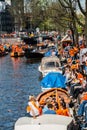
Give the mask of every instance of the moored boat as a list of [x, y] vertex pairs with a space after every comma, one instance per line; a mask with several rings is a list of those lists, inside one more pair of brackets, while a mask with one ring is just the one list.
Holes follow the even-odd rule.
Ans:
[[25, 52], [25, 57], [28, 59], [37, 59], [41, 60], [42, 57], [44, 57], [44, 53], [40, 51], [33, 51], [35, 50], [32, 51], [28, 49], [26, 49]]
[[0, 44], [0, 57], [4, 56], [8, 54], [8, 51], [5, 50], [4, 45]]
[[[41, 115], [36, 118], [26, 117], [22, 117], [17, 120], [15, 124], [14, 130], [32, 130], [30, 129], [35, 130], [35, 129], [38, 130], [38, 129], [41, 130], [47, 129], [54, 130], [52, 129], [56, 130], [60, 129], [65, 130], [67, 130], [68, 125], [72, 122], [73, 118], [68, 116], [59, 115], [55, 114], [43, 114]], [[69, 94], [65, 90], [57, 88], [52, 88], [54, 89], [51, 89], [47, 91], [43, 92], [37, 96], [37, 99], [40, 104], [40, 105], [44, 105], [45, 104], [45, 100], [50, 97], [52, 97], [52, 96], [56, 98], [56, 100], [58, 103], [59, 105], [59, 98], [60, 96], [64, 98], [65, 102], [68, 103], [70, 102]]]
[[6, 51], [0, 51], [0, 57], [8, 55], [8, 52]]
[[66, 103], [69, 103], [70, 101], [71, 100], [67, 91], [63, 89], [59, 88], [52, 88], [50, 89], [45, 91], [41, 93], [37, 96], [37, 99], [41, 105], [44, 104], [45, 104], [45, 100], [49, 97], [51, 96], [52, 98], [52, 96], [56, 97], [56, 101], [58, 102], [58, 99], [60, 96], [63, 97]]
[[39, 101], [40, 105], [41, 105], [45, 104], [45, 100], [50, 97], [55, 97], [57, 102], [59, 103], [59, 99], [60, 97], [65, 99], [63, 100], [67, 103], [70, 103], [71, 100], [69, 95], [67, 91], [63, 89], [59, 88], [52, 88], [50, 89], [45, 91], [41, 93], [37, 96], [37, 100]]
[[44, 77], [45, 76], [50, 72], [58, 72], [62, 73], [62, 70], [60, 68], [61, 66], [59, 58], [56, 56], [51, 56], [49, 57], [43, 57], [40, 64], [38, 68], [39, 72], [41, 72], [42, 76]]
[[24, 56], [24, 52], [11, 52], [10, 56], [13, 57], [23, 57]]
[[67, 130], [67, 126], [71, 123], [72, 119], [72, 117], [69, 117], [57, 115], [42, 115], [36, 118], [37, 119], [27, 117], [23, 117], [19, 118], [15, 124], [14, 130], [46, 130], [44, 129], [49, 130], [59, 130], [57, 129], [62, 130]]
[[10, 55], [12, 57], [23, 57], [24, 56], [24, 52], [21, 46], [15, 45], [12, 46], [12, 51]]

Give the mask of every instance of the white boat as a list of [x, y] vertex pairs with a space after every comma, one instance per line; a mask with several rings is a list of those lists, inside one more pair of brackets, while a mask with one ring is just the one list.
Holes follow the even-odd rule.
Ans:
[[22, 117], [17, 120], [14, 127], [14, 130], [67, 130], [67, 126], [71, 123], [72, 119], [72, 117], [63, 116], [59, 115], [44, 115], [46, 114], [42, 115], [34, 119], [35, 118], [26, 117]]
[[[73, 118], [73, 117], [66, 116], [55, 114], [43, 114], [35, 118], [29, 117], [20, 117], [16, 122], [14, 128], [14, 130], [67, 130], [67, 126], [72, 122]], [[37, 99], [40, 105], [45, 105], [45, 100], [49, 98], [48, 97], [54, 96], [56, 99], [56, 103], [57, 101], [59, 105], [59, 98], [60, 96], [64, 98], [64, 100], [66, 103], [70, 103], [71, 100], [68, 93], [66, 93], [68, 92], [64, 90], [59, 88], [53, 88], [51, 89], [46, 91], [39, 94], [36, 99]]]
[[60, 61], [58, 57], [56, 56], [52, 56], [48, 57], [43, 57], [40, 64], [38, 68], [39, 72], [41, 72], [42, 76], [44, 77], [45, 76], [50, 72], [57, 72], [62, 73], [62, 70], [60, 69], [61, 67]]

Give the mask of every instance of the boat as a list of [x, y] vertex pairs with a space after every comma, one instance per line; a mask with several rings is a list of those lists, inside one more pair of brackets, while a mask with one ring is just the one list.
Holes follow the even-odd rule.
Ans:
[[57, 115], [42, 115], [36, 118], [37, 119], [26, 117], [22, 117], [17, 120], [15, 124], [14, 130], [46, 130], [44, 129], [49, 130], [59, 130], [57, 129], [62, 130], [67, 130], [67, 126], [72, 122], [72, 117], [68, 117]]
[[[46, 129], [49, 130], [47, 129], [52, 130], [59, 130], [57, 129], [63, 130], [67, 130], [68, 125], [72, 122], [73, 118], [71, 117], [65, 116], [54, 114], [43, 114], [41, 115], [34, 119], [35, 118], [27, 117], [20, 117], [16, 122], [14, 128], [14, 130], [44, 130]], [[56, 97], [56, 101], [58, 101], [59, 96], [63, 97], [66, 103], [69, 103], [70, 101], [69, 95], [68, 94], [65, 90], [57, 88], [52, 88], [54, 89], [51, 89], [41, 93], [37, 96], [37, 100], [39, 101], [40, 105], [43, 105], [45, 102], [46, 98], [48, 98], [50, 96], [54, 96]]]
[[20, 52], [11, 52], [10, 56], [13, 57], [23, 57], [24, 55], [24, 51]]
[[8, 50], [7, 52], [2, 44], [0, 44], [0, 57], [4, 56], [8, 54]]
[[19, 45], [13, 45], [12, 48], [12, 50], [10, 54], [11, 57], [23, 57], [24, 56], [24, 52], [21, 46]]
[[0, 57], [2, 57], [8, 55], [8, 52], [6, 51], [0, 51]]
[[43, 77], [44, 77], [50, 72], [58, 72], [62, 73], [60, 60], [59, 59], [57, 56], [51, 56], [49, 57], [43, 57], [40, 64], [38, 68], [39, 72], [41, 72], [42, 76]]
[[67, 91], [61, 88], [52, 88], [50, 89], [45, 91], [41, 93], [37, 96], [37, 100], [39, 101], [40, 105], [44, 105], [45, 104], [45, 100], [49, 97], [56, 97], [56, 100], [59, 104], [59, 97], [64, 98], [64, 100], [66, 103], [70, 103], [71, 100], [69, 95]]
[[45, 51], [44, 53], [45, 50], [33, 49], [34, 50], [28, 49], [26, 49], [25, 52], [25, 57], [28, 59], [37, 60], [41, 60], [44, 56]]

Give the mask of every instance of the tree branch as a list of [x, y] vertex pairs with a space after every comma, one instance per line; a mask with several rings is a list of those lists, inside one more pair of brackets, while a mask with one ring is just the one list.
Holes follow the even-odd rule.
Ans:
[[71, 7], [67, 6], [62, 2], [60, 1], [62, 0], [59, 0], [59, 4], [60, 3], [62, 7], [66, 8], [70, 8]]
[[80, 0], [77, 0], [79, 8], [83, 15], [85, 15], [86, 12], [84, 10], [81, 5]]

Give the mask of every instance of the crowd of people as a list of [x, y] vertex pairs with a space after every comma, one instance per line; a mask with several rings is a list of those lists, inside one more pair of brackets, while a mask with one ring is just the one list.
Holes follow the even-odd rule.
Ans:
[[27, 112], [29, 117], [34, 117], [35, 118], [40, 115], [45, 114], [55, 114], [67, 116], [72, 116], [70, 111], [68, 107], [66, 106], [69, 105], [65, 103], [64, 98], [60, 97], [59, 96], [59, 100], [60, 104], [57, 102], [55, 97], [49, 97], [45, 100], [45, 104], [44, 105], [40, 105], [38, 101], [36, 100], [35, 96], [31, 95], [33, 96], [29, 96], [29, 99], [27, 108]]
[[[64, 43], [62, 39], [62, 44], [61, 41], [61, 35], [58, 34], [54, 36], [54, 44], [57, 48], [58, 52], [58, 58], [60, 59], [62, 72], [63, 75], [66, 76], [66, 86], [67, 84], [66, 90], [69, 94], [72, 101], [73, 103], [74, 101], [79, 104], [77, 105], [80, 106], [75, 109], [77, 110], [76, 113], [79, 117], [80, 116], [84, 115], [85, 107], [84, 104], [87, 104], [87, 52], [84, 40], [81, 41], [77, 44], [73, 44], [72, 42], [72, 38], [70, 41], [64, 40]], [[33, 95], [31, 99], [30, 97], [29, 100], [27, 109], [27, 113], [29, 113], [29, 116], [35, 117], [40, 115], [43, 114], [55, 114], [67, 116], [73, 116], [73, 110], [69, 108], [71, 107], [69, 106], [74, 106], [74, 103], [73, 105], [69, 104], [66, 104], [63, 98], [59, 97], [60, 101], [60, 106], [58, 102], [56, 102], [55, 98], [48, 97], [50, 98], [46, 100], [46, 104], [43, 106], [39, 106], [39, 103], [36, 107], [37, 102]], [[84, 53], [81, 53], [82, 48], [83, 50], [85, 49], [85, 51], [82, 52]], [[86, 116], [86, 120], [87, 122], [87, 118]], [[34, 101], [35, 103], [35, 104], [33, 103]]]

